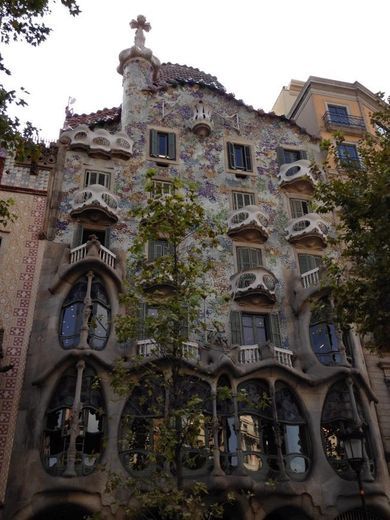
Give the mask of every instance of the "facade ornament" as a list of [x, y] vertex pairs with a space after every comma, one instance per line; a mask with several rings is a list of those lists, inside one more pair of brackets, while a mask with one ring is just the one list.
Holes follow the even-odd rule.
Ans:
[[151, 29], [150, 23], [146, 22], [146, 17], [142, 15], [138, 15], [136, 21], [134, 18], [129, 24], [132, 29], [136, 29], [134, 41], [135, 46], [141, 48], [145, 48], [145, 36], [143, 31], [149, 32]]
[[153, 80], [156, 80], [161, 62], [153, 55], [152, 50], [145, 47], [145, 36], [144, 32], [148, 32], [152, 29], [150, 23], [146, 22], [146, 17], [142, 15], [138, 15], [136, 21], [134, 18], [130, 23], [130, 27], [136, 30], [134, 40], [134, 46], [128, 49], [122, 51], [119, 55], [119, 65], [117, 70], [122, 76], [124, 73], [124, 69], [127, 64], [134, 59], [142, 58], [150, 63], [153, 69]]

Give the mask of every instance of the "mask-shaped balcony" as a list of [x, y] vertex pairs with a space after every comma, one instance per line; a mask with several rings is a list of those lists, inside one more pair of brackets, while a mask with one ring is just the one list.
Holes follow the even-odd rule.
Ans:
[[290, 163], [286, 163], [281, 166], [278, 176], [279, 180], [279, 186], [287, 190], [291, 189], [297, 191], [307, 194], [313, 194], [315, 186], [317, 182], [310, 168], [310, 161], [303, 159]]
[[311, 248], [322, 248], [326, 247], [328, 234], [329, 234], [329, 226], [318, 214], [312, 213], [307, 214], [291, 220], [287, 229], [286, 239], [292, 243], [298, 243], [301, 245]]
[[115, 224], [118, 220], [118, 205], [117, 198], [103, 186], [98, 184], [93, 184], [75, 193], [73, 203], [73, 208], [70, 215], [75, 218], [79, 218], [81, 217], [89, 221], [104, 223], [105, 224]]
[[228, 220], [228, 230], [227, 234], [233, 239], [262, 243], [268, 239], [268, 219], [262, 212], [261, 214], [259, 207], [254, 205], [249, 205], [235, 211], [233, 213]]
[[237, 273], [231, 277], [231, 285], [232, 297], [237, 301], [245, 301], [246, 303], [261, 304], [273, 304], [276, 300], [275, 291], [277, 280], [272, 272], [263, 267], [257, 267]]

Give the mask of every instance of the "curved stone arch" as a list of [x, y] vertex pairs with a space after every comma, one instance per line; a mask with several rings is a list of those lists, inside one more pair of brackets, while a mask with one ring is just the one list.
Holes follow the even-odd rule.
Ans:
[[[98, 374], [93, 364], [85, 362], [82, 357], [67, 366], [56, 379], [46, 397], [46, 404], [45, 411], [41, 425], [41, 446], [40, 453], [43, 469], [53, 476], [70, 477], [82, 476], [92, 473], [105, 454], [104, 439], [107, 434], [107, 399], [105, 393], [99, 384], [95, 389], [94, 384]], [[77, 447], [79, 443], [81, 432], [83, 441], [81, 448]], [[70, 466], [70, 461], [73, 456], [72, 468]]]
[[[61, 516], [45, 516], [49, 513], [56, 509], [61, 511], [61, 507], [71, 506], [73, 509], [72, 513], [77, 512], [90, 515], [101, 511], [101, 504], [100, 499], [97, 494], [85, 493], [79, 491], [63, 492], [59, 491], [55, 492], [51, 491], [50, 494], [40, 493], [32, 498], [31, 503], [13, 516], [14, 520], [51, 520], [55, 518], [61, 520]], [[82, 516], [78, 518], [77, 515], [66, 517], [63, 520], [84, 520]]]
[[345, 453], [342, 437], [345, 431], [354, 430], [358, 428], [362, 430], [364, 435], [365, 462], [362, 472], [362, 480], [371, 480], [375, 469], [377, 457], [377, 453], [373, 451], [373, 439], [371, 429], [368, 425], [366, 410], [362, 405], [362, 401], [358, 386], [353, 384], [353, 380], [351, 377], [343, 378], [338, 377], [328, 388], [322, 405], [321, 418], [321, 438], [324, 454], [329, 464], [336, 474], [343, 479], [348, 480], [354, 480], [356, 477], [355, 471], [349, 466]]
[[[93, 267], [93, 262], [89, 262], [81, 268], [79, 265], [77, 269], [70, 270], [61, 277], [54, 288], [49, 289], [55, 298], [55, 303], [53, 303], [53, 316], [55, 316], [53, 324], [57, 333], [58, 348], [63, 348], [60, 341], [59, 336], [62, 312], [64, 304], [73, 287], [85, 276], [90, 272], [98, 276], [101, 280], [108, 298], [111, 316], [115, 315], [119, 313], [119, 300], [118, 295], [119, 291], [116, 279], [112, 277], [112, 273], [108, 268], [104, 268], [99, 263]], [[115, 328], [111, 327], [105, 347], [106, 349], [108, 343], [112, 340]]]

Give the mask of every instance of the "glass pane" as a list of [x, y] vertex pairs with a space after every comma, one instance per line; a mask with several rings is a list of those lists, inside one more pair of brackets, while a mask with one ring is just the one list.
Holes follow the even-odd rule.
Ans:
[[71, 348], [78, 345], [80, 338], [80, 331], [82, 323], [84, 304], [80, 302], [73, 304], [68, 306], [63, 309], [63, 314], [61, 326], [61, 339], [62, 345], [66, 348]]
[[298, 150], [288, 150], [284, 149], [284, 155], [285, 163], [291, 163], [300, 160], [300, 151]]
[[235, 144], [234, 147], [235, 167], [241, 169], [245, 169], [245, 163], [244, 146]]
[[168, 133], [158, 132], [157, 137], [158, 135], [158, 155], [161, 157], [167, 157], [168, 155]]

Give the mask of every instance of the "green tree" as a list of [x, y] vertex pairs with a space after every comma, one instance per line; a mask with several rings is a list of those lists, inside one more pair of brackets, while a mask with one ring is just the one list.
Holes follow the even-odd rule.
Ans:
[[[146, 337], [153, 338], [152, 348], [154, 355], [146, 360], [142, 358], [119, 363], [114, 371], [112, 383], [117, 392], [126, 396], [132, 395], [132, 407], [138, 401], [140, 408], [147, 407], [147, 415], [159, 417], [149, 427], [153, 433], [145, 460], [138, 455], [137, 464], [153, 465], [155, 469], [145, 477], [130, 478], [125, 481], [116, 475], [110, 477], [111, 492], [118, 488], [127, 489], [130, 497], [123, 506], [129, 518], [193, 519], [198, 520], [220, 518], [222, 508], [220, 503], [208, 501], [206, 486], [198, 481], [190, 483], [184, 479], [184, 467], [195, 467], [201, 457], [209, 457], [202, 452], [204, 436], [212, 429], [211, 419], [204, 416], [205, 396], [193, 391], [197, 383], [183, 370], [191, 356], [183, 346], [188, 340], [188, 330], [200, 334], [204, 331], [200, 316], [203, 299], [210, 290], [201, 283], [213, 265], [208, 252], [217, 245], [217, 235], [220, 231], [208, 217], [196, 198], [195, 187], [176, 179], [172, 184], [172, 193], [156, 196], [152, 172], [147, 174], [146, 191], [151, 194], [146, 205], [135, 210], [132, 215], [140, 221], [130, 252], [128, 289], [123, 298], [126, 314], [117, 318], [116, 329], [119, 341], [136, 344], [141, 328], [146, 327]], [[146, 425], [143, 420], [130, 428], [125, 442], [132, 448], [139, 448], [146, 438], [143, 434]], [[145, 253], [147, 246], [157, 242], [159, 252], [146, 262]], [[138, 309], [145, 306], [156, 310], [143, 320]]]
[[[23, 40], [31, 45], [36, 46], [45, 41], [51, 32], [51, 28], [44, 24], [43, 17], [50, 13], [55, 0], [0, 0], [0, 40], [3, 45], [8, 45], [13, 42]], [[9, 113], [13, 106], [26, 106], [28, 102], [23, 98], [27, 92], [23, 86], [20, 93], [13, 90], [8, 90], [4, 85], [4, 75], [11, 75], [11, 71], [5, 64], [0, 52], [0, 72], [1, 76], [0, 85], [0, 148], [11, 150], [21, 157], [29, 153], [34, 153], [38, 132], [31, 122], [21, 125], [20, 120]], [[0, 201], [0, 223], [6, 223], [12, 215], [8, 210], [13, 201]], [[62, 4], [66, 7], [72, 16], [78, 15], [80, 11], [76, 0], [61, 0]]]
[[[316, 198], [319, 202], [318, 211], [325, 212], [335, 211], [337, 219], [337, 237], [333, 240], [334, 252], [327, 260], [328, 278], [332, 291], [336, 314], [342, 328], [355, 324], [359, 332], [365, 336], [367, 345], [382, 353], [390, 352], [390, 159], [390, 105], [378, 97], [378, 102], [382, 108], [371, 117], [376, 130], [376, 135], [367, 135], [359, 142], [358, 149], [360, 160], [338, 155], [338, 148], [344, 137], [340, 134], [335, 135], [334, 142], [324, 142], [323, 146], [328, 152], [328, 161], [325, 165], [329, 173], [327, 181], [319, 185], [316, 191]], [[337, 172], [328, 167], [335, 164]]]

